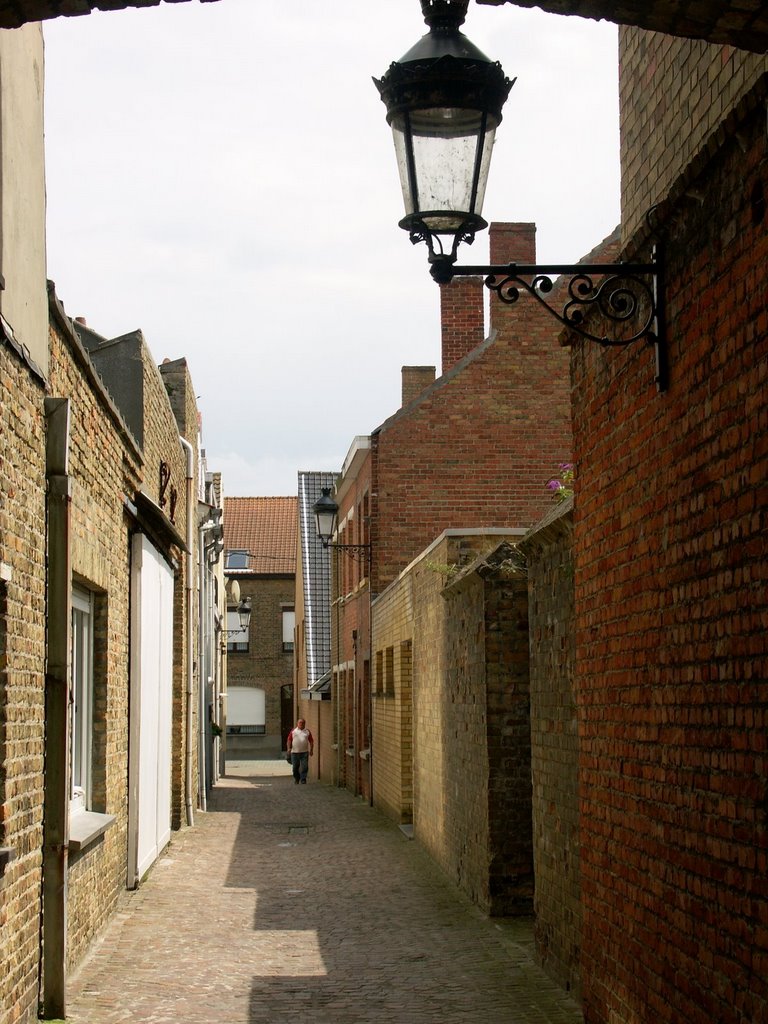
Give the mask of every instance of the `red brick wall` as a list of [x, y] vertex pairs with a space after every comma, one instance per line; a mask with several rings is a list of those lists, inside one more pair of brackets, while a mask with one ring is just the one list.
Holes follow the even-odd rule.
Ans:
[[746, 53], [731, 46], [708, 43], [694, 39], [678, 38], [627, 26], [619, 31], [621, 123], [622, 222], [626, 238], [630, 238], [642, 224], [649, 209], [665, 198], [670, 188], [735, 103], [753, 87], [758, 78], [768, 70], [768, 55], [756, 53]]
[[[341, 548], [331, 551], [333, 571], [333, 595], [339, 598], [332, 610], [332, 634], [333, 698], [339, 715], [337, 737], [339, 748], [337, 781], [354, 793], [368, 799], [370, 795], [370, 760], [367, 752], [370, 747], [370, 596], [368, 563], [365, 557], [356, 557]], [[370, 504], [373, 500], [372, 466], [369, 454], [352, 478], [344, 480], [338, 501], [339, 543], [357, 545], [370, 543]]]
[[584, 1008], [586, 1021], [731, 1022], [768, 1021], [768, 725], [766, 631], [768, 624], [768, 346], [765, 123], [764, 99], [738, 130], [722, 136], [696, 182], [705, 203], [681, 199], [669, 221], [667, 286], [670, 388], [660, 396], [653, 385], [653, 354], [646, 346], [610, 351], [586, 343], [573, 349], [574, 451], [577, 467], [575, 510], [576, 667], [580, 705]]

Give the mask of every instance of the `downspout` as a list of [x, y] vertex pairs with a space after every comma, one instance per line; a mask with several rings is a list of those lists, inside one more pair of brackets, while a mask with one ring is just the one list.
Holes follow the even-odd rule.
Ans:
[[186, 533], [185, 586], [186, 674], [185, 707], [186, 722], [185, 735], [185, 790], [186, 820], [188, 826], [194, 826], [194, 811], [192, 795], [193, 783], [193, 759], [192, 754], [194, 739], [193, 712], [194, 706], [194, 638], [193, 634], [194, 616], [193, 546], [194, 532], [194, 516], [193, 511], [194, 489], [194, 457], [192, 445], [183, 436], [178, 437], [186, 456]]
[[46, 420], [47, 540], [47, 627], [45, 701], [44, 823], [43, 855], [42, 968], [41, 1016], [45, 1019], [66, 1018], [66, 956], [69, 802], [69, 763], [70, 723], [69, 702], [71, 658], [71, 524], [72, 480], [68, 472], [70, 417], [69, 399], [45, 398], [44, 405]]
[[[336, 684], [333, 684], [334, 675], [332, 667], [332, 684], [335, 697], [337, 754], [336, 759], [336, 787], [342, 787], [342, 766], [346, 748], [345, 738], [342, 734], [342, 712], [340, 696], [340, 664], [341, 621], [341, 605], [340, 600], [338, 596], [335, 602], [336, 609], [335, 622], [336, 647], [335, 652], [337, 670], [335, 674]], [[332, 564], [333, 568], [331, 594], [333, 599], [334, 588], [340, 595], [339, 576], [339, 554], [337, 548], [333, 548]], [[333, 649], [332, 651], [332, 666], [333, 664]], [[345, 700], [346, 698], [346, 685], [345, 687]]]
[[208, 521], [199, 526], [198, 543], [199, 600], [200, 621], [198, 650], [200, 685], [199, 702], [199, 727], [198, 731], [199, 751], [199, 806], [202, 811], [207, 811], [207, 756], [206, 741], [207, 714], [206, 693], [209, 680], [209, 657], [206, 648], [211, 633], [210, 624], [210, 591], [205, 536], [214, 529], [216, 524]]
[[203, 811], [207, 811], [207, 791], [206, 778], [207, 770], [206, 747], [206, 722], [205, 683], [206, 675], [205, 652], [204, 648], [205, 640], [205, 633], [204, 624], [207, 611], [205, 560], [205, 534], [207, 530], [206, 525], [199, 528], [198, 543], [199, 602], [200, 616], [200, 625], [198, 641], [198, 658], [200, 673], [199, 712], [198, 735], [199, 763], [198, 767], [199, 805]]
[[367, 551], [368, 569], [368, 618], [369, 656], [369, 672], [367, 701], [368, 699], [368, 772], [369, 806], [374, 807], [373, 782], [373, 688], [374, 682], [373, 675], [375, 664], [375, 651], [373, 621], [372, 559], [373, 561], [372, 548]]

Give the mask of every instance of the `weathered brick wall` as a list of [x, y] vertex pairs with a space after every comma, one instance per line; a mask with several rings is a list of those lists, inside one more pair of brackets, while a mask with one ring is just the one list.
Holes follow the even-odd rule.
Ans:
[[374, 704], [374, 803], [400, 824], [413, 821], [414, 834], [444, 871], [486, 911], [498, 914], [530, 911], [532, 889], [530, 767], [527, 662], [527, 594], [524, 579], [484, 578], [485, 562], [468, 569], [457, 584], [449, 582], [457, 570], [494, 542], [488, 535], [457, 536], [452, 532], [436, 540], [373, 604], [373, 627], [376, 661]]
[[682, 198], [669, 215], [667, 288], [670, 388], [660, 397], [652, 384], [652, 356], [646, 347], [614, 352], [579, 344], [573, 350], [574, 443], [577, 466], [575, 517], [576, 672], [579, 684], [584, 1004], [587, 1021], [750, 1022], [768, 1019], [768, 820], [766, 813], [768, 734], [765, 626], [768, 613], [768, 553], [765, 482], [768, 477], [768, 238], [766, 231], [765, 91], [733, 115], [735, 119], [709, 151], [709, 162], [696, 168], [703, 206]]
[[577, 997], [580, 993], [581, 930], [577, 718], [574, 684], [574, 638], [572, 523], [571, 501], [553, 507], [552, 512], [529, 534], [521, 545], [527, 557], [529, 592], [531, 760], [533, 792], [533, 815], [535, 890], [535, 932], [537, 953], [548, 972]]
[[141, 458], [137, 447], [119, 432], [119, 425], [103, 393], [83, 376], [83, 357], [78, 358], [78, 345], [53, 315], [50, 339], [50, 382], [52, 395], [70, 397], [70, 473], [73, 483], [71, 522], [72, 571], [75, 578], [96, 593], [94, 652], [93, 810], [117, 817], [101, 841], [78, 853], [69, 854], [67, 960], [70, 966], [78, 962], [86, 948], [111, 915], [126, 879], [128, 718], [129, 695], [128, 662], [130, 567], [127, 518], [123, 509], [123, 494], [133, 494], [140, 480]]
[[[413, 819], [412, 686], [412, 646], [413, 636], [412, 575], [407, 573], [376, 600], [373, 609], [374, 664], [372, 701], [373, 705], [372, 724], [374, 741], [373, 754], [373, 789], [375, 805], [398, 823], [410, 823]], [[393, 688], [388, 691], [385, 677], [388, 651], [392, 651]], [[400, 653], [407, 644], [408, 652], [406, 686], [403, 679]]]
[[12, 848], [16, 855], [0, 879], [0, 1024], [37, 1019], [37, 1003], [42, 832], [45, 605], [45, 480], [43, 386], [9, 347], [0, 343], [0, 561], [10, 568], [11, 580], [0, 582], [0, 845]]
[[528, 611], [527, 583], [524, 575], [503, 559], [502, 564], [490, 571], [477, 569], [483, 579], [485, 602], [484, 616], [487, 719], [489, 825], [489, 913], [499, 915], [531, 913], [533, 906], [534, 875], [533, 866], [530, 701]]
[[[447, 602], [442, 599], [444, 579], [436, 576], [430, 608], [417, 604], [416, 615], [419, 640], [418, 653], [420, 670], [418, 676], [417, 733], [420, 742], [426, 714], [439, 731], [443, 750], [443, 820], [440, 846], [429, 850], [450, 876], [483, 909], [489, 909], [489, 856], [488, 843], [490, 826], [488, 740], [488, 716], [485, 667], [484, 586], [476, 574], [464, 579], [460, 592], [454, 590]], [[430, 643], [441, 642], [444, 652], [441, 675], [430, 679], [431, 701], [427, 704], [423, 682], [427, 676], [422, 638]], [[425, 790], [420, 787], [416, 833], [421, 839], [422, 825], [421, 798]]]
[[630, 239], [651, 207], [665, 198], [670, 188], [733, 106], [768, 68], [768, 57], [763, 54], [748, 54], [731, 46], [723, 46], [626, 27], [619, 31], [620, 69], [622, 203], [622, 222], [625, 243]]
[[[456, 540], [452, 538], [442, 537], [411, 569], [413, 636], [412, 662], [414, 683], [412, 691], [413, 715], [413, 813], [414, 835], [450, 876], [455, 879], [448, 854], [451, 805], [447, 776], [449, 755], [456, 753], [449, 749], [450, 741], [444, 730], [445, 677], [447, 656], [444, 625], [445, 607], [441, 594], [446, 578], [445, 569], [459, 562]], [[481, 791], [476, 799], [483, 805], [485, 795]]]
[[443, 683], [443, 730], [446, 740], [446, 848], [443, 855], [446, 868], [473, 900], [493, 915], [528, 913], [532, 910], [533, 884], [528, 646], [528, 603], [526, 578], [507, 560], [504, 549], [471, 564], [456, 581], [448, 583], [441, 595], [445, 600], [445, 673]]

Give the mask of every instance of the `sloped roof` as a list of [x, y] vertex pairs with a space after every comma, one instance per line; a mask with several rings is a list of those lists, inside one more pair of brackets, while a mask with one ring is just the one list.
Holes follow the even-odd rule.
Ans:
[[305, 645], [307, 678], [311, 687], [331, 668], [331, 567], [330, 550], [324, 549], [316, 533], [312, 506], [321, 495], [323, 488], [333, 489], [338, 477], [336, 472], [300, 471], [298, 475], [298, 517], [300, 525], [303, 593], [305, 624]]
[[[242, 550], [249, 552], [247, 569], [238, 570], [242, 572], [264, 574], [295, 574], [296, 567], [297, 513], [297, 497], [225, 497], [223, 522], [225, 551]], [[227, 573], [239, 571], [226, 568]]]

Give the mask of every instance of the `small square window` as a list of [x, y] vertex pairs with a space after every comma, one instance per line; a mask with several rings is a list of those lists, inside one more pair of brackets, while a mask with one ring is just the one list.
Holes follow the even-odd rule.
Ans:
[[249, 567], [249, 551], [241, 549], [234, 549], [226, 552], [226, 569], [236, 569], [247, 570]]

